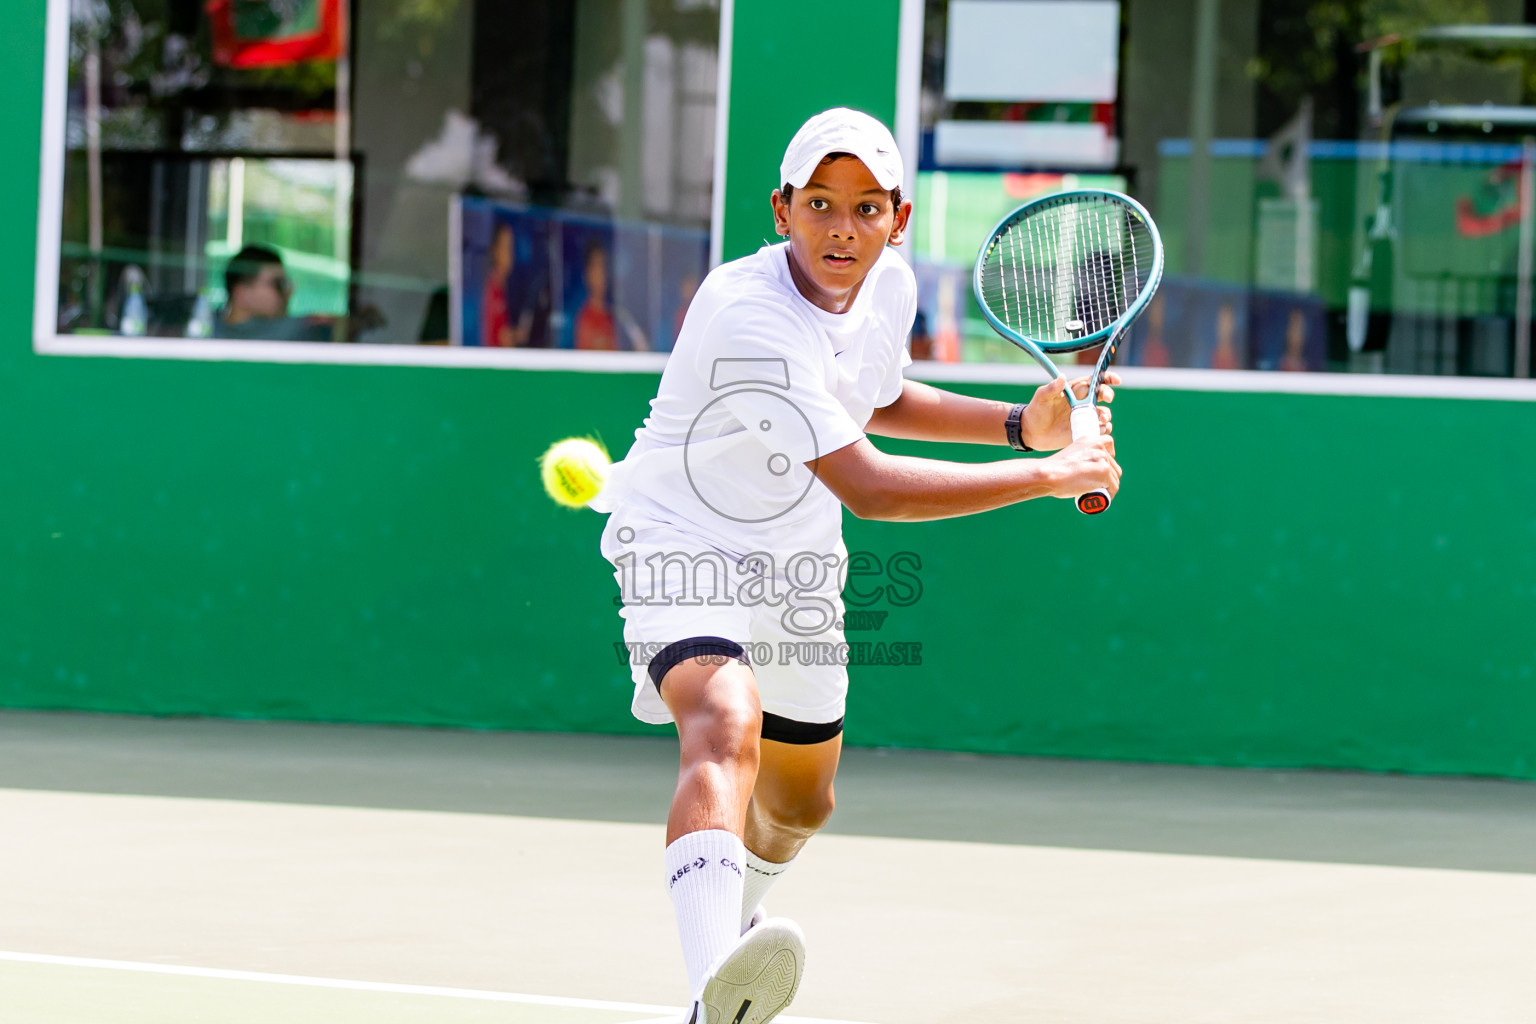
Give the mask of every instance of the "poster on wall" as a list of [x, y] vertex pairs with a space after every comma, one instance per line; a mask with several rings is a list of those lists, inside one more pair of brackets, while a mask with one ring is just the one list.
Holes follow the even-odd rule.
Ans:
[[563, 314], [561, 347], [587, 351], [646, 350], [645, 340], [629, 310], [616, 308], [614, 301], [615, 228], [612, 222], [593, 218], [571, 218], [562, 223], [562, 294], [560, 304]]
[[659, 233], [660, 267], [655, 314], [651, 330], [658, 349], [670, 351], [675, 343], [690, 304], [708, 268], [708, 238], [698, 233], [664, 229]]
[[454, 307], [461, 312], [455, 343], [472, 347], [551, 347], [553, 324], [552, 298], [551, 222], [536, 208], [465, 198], [460, 204], [459, 250], [456, 261]]
[[560, 348], [584, 351], [671, 351], [689, 303], [708, 267], [708, 232], [643, 222], [626, 222], [580, 213], [462, 196], [454, 206], [452, 269], [453, 343], [471, 347]]
[[1259, 370], [1300, 371], [1320, 371], [1326, 368], [1327, 348], [1326, 308], [1320, 299], [1309, 296], [1255, 292], [1250, 299], [1249, 330], [1253, 352], [1250, 367]]
[[1318, 371], [1325, 368], [1327, 352], [1326, 308], [1320, 298], [1289, 293], [1250, 291], [1240, 286], [1205, 280], [1166, 278], [1147, 310], [1134, 326], [1120, 356], [1125, 365], [1229, 370], [1246, 369], [1296, 371]]

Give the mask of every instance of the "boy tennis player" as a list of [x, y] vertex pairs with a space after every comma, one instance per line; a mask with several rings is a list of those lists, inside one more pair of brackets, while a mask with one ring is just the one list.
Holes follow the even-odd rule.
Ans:
[[[690, 1024], [763, 1024], [789, 1005], [805, 963], [803, 938], [793, 921], [764, 917], [760, 900], [831, 813], [848, 683], [842, 626], [846, 552], [841, 539], [842, 506], [863, 519], [926, 520], [977, 513], [1043, 495], [1067, 498], [1120, 483], [1106, 409], [1099, 410], [1105, 436], [1072, 443], [1062, 378], [1038, 389], [1027, 404], [1012, 405], [952, 394], [902, 377], [917, 300], [913, 273], [889, 247], [900, 244], [912, 209], [901, 197], [902, 161], [890, 132], [869, 115], [838, 107], [811, 118], [790, 140], [771, 202], [781, 243], [715, 269], [702, 283], [687, 314], [649, 415], [594, 507], [610, 514], [601, 551], [615, 565], [635, 683], [632, 712], [646, 723], [676, 722], [682, 762], [667, 827], [665, 877], [676, 915], [691, 992]], [[1048, 458], [967, 464], [886, 455], [865, 434], [1061, 450]]]

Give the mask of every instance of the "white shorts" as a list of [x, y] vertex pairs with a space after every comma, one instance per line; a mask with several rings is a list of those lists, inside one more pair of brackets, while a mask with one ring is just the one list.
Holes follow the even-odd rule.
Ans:
[[674, 720], [659, 695], [659, 683], [666, 670], [685, 658], [701, 655], [736, 657], [751, 665], [765, 717], [764, 737], [789, 742], [814, 743], [839, 734], [848, 692], [847, 649], [843, 631], [842, 571], [847, 556], [840, 539], [825, 556], [811, 554], [734, 556], [711, 547], [678, 527], [616, 512], [603, 536], [603, 553], [614, 565], [621, 596], [625, 643], [635, 686], [631, 712], [641, 721], [661, 725]]

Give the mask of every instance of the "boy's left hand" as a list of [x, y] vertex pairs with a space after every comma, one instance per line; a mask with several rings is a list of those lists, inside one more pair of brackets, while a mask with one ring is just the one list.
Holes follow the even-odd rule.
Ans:
[[[1080, 398], [1088, 396], [1089, 377], [1076, 378], [1069, 381], [1064, 377], [1058, 377], [1037, 389], [1025, 410], [1022, 421], [1022, 439], [1030, 448], [1041, 451], [1054, 451], [1065, 447], [1073, 441], [1070, 423], [1070, 405], [1063, 395], [1064, 389], [1070, 386], [1074, 395]], [[1112, 371], [1106, 371], [1100, 383], [1097, 408], [1101, 433], [1112, 434], [1112, 412], [1107, 406], [1114, 399], [1114, 386], [1121, 383], [1120, 376]]]

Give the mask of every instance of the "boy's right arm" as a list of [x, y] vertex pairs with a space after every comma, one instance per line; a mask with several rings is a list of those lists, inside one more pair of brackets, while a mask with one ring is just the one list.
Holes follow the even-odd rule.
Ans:
[[1114, 437], [1104, 435], [1075, 442], [1050, 457], [971, 464], [891, 455], [880, 451], [866, 437], [806, 464], [812, 471], [858, 518], [889, 521], [924, 521], [975, 514], [1038, 497], [1074, 498], [1102, 486], [1113, 496], [1118, 490], [1121, 470], [1114, 458]]

